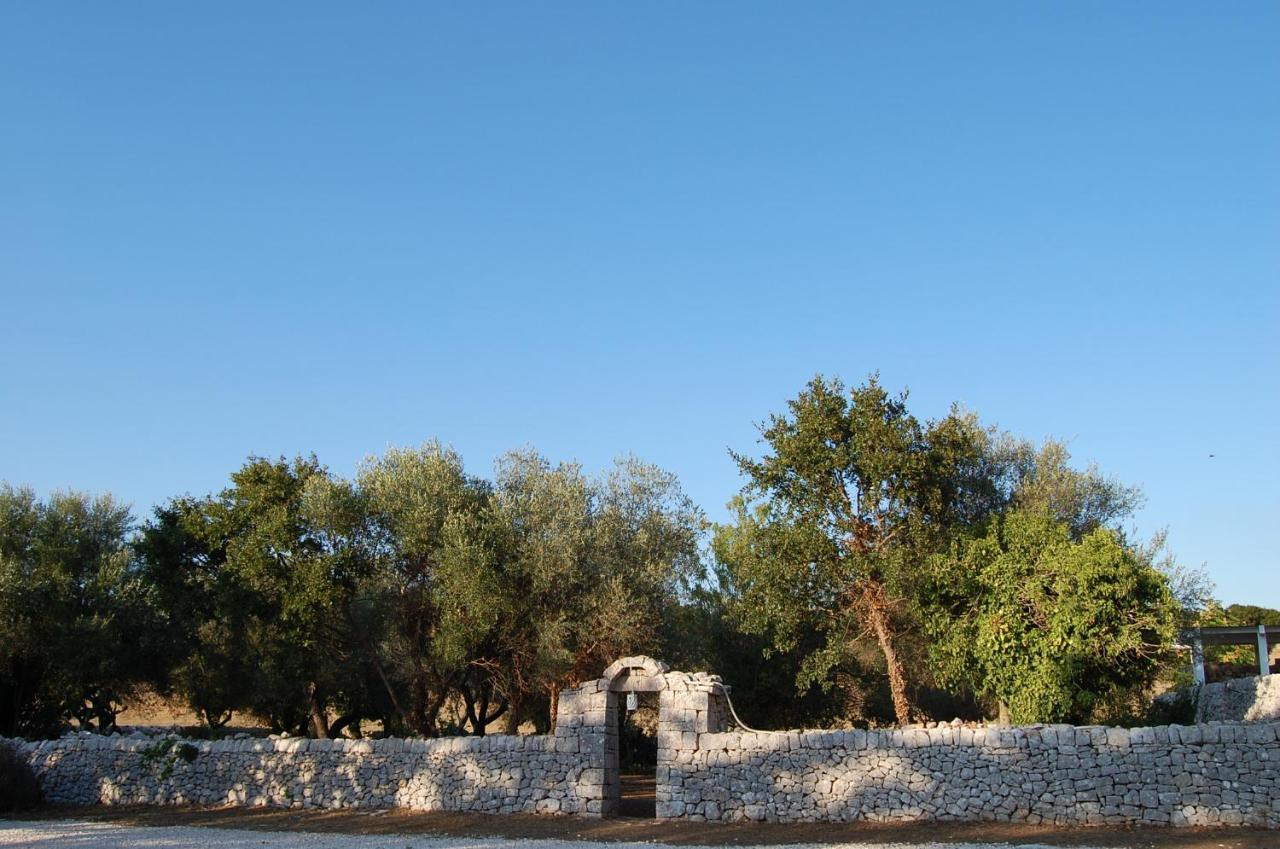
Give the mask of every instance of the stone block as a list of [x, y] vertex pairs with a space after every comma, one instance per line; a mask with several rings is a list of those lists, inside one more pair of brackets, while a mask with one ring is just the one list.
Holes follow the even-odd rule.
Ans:
[[1110, 727], [1105, 729], [1105, 735], [1106, 745], [1114, 749], [1128, 749], [1130, 746], [1130, 733], [1127, 729], [1115, 727]]

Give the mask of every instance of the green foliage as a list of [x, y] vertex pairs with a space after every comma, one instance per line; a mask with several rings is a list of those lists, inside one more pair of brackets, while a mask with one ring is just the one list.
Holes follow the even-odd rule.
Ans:
[[937, 557], [928, 596], [928, 631], [935, 641], [931, 655], [939, 680], [950, 686], [965, 687], [1006, 704], [1017, 722], [1081, 722], [1118, 694], [1151, 684], [1175, 637], [1178, 608], [1162, 575], [1138, 557], [1110, 531], [1099, 527], [1074, 540], [1074, 527], [1043, 510], [1015, 510], [991, 523], [986, 533], [958, 542], [948, 556]]
[[666, 607], [699, 575], [700, 515], [669, 474], [629, 459], [600, 479], [587, 478], [575, 465], [554, 466], [532, 452], [516, 452], [501, 460], [493, 483], [466, 474], [460, 456], [437, 442], [414, 449], [393, 449], [362, 464], [354, 481], [335, 479], [312, 458], [273, 461], [251, 458], [220, 494], [202, 499], [177, 499], [157, 511], [137, 542], [141, 567], [168, 612], [163, 639], [176, 659], [165, 683], [184, 695], [212, 728], [239, 710], [265, 717], [279, 730], [325, 736], [372, 717], [392, 731], [439, 735], [441, 708], [452, 695], [465, 697], [474, 734], [504, 712], [511, 723], [536, 713], [535, 701], [557, 687], [597, 673], [619, 653], [654, 647]]
[[361, 635], [351, 611], [361, 584], [373, 573], [376, 551], [363, 497], [351, 484], [333, 479], [314, 458], [271, 461], [253, 457], [231, 477], [231, 485], [215, 497], [176, 500], [157, 511], [155, 520], [144, 529], [138, 549], [144, 570], [172, 611], [167, 642], [181, 659], [171, 671], [170, 681], [211, 727], [224, 723], [234, 710], [246, 710], [268, 719], [276, 729], [297, 732], [312, 722], [315, 733], [325, 733], [329, 702], [364, 694], [359, 663], [335, 662], [359, 653]]
[[1231, 625], [1253, 625], [1280, 626], [1280, 610], [1253, 605], [1231, 604], [1224, 609], [1224, 624]]
[[144, 763], [149, 764], [155, 763], [161, 761], [173, 748], [176, 741], [167, 738], [154, 741], [141, 749], [138, 753], [140, 758]]
[[910, 626], [911, 606], [900, 601], [914, 596], [924, 558], [943, 545], [951, 529], [985, 516], [999, 504], [1000, 493], [988, 468], [988, 433], [970, 416], [955, 412], [938, 422], [920, 423], [906, 408], [905, 395], [891, 396], [873, 379], [847, 392], [841, 382], [818, 377], [792, 402], [786, 415], [773, 415], [762, 430], [769, 452], [759, 460], [733, 455], [748, 481], [741, 497], [732, 502], [735, 524], [717, 527], [712, 548], [742, 594], [734, 612], [748, 633], [768, 635], [772, 647], [779, 652], [794, 652], [803, 633], [821, 633], [823, 643], [804, 655], [797, 684], [802, 690], [815, 683], [830, 685], [837, 673], [857, 666], [859, 644], [873, 636], [882, 651], [900, 722], [908, 719], [902, 658], [897, 657], [896, 635]]
[[42, 800], [42, 793], [37, 777], [28, 762], [14, 746], [6, 742], [0, 741], [0, 812], [20, 811], [32, 808], [40, 804]]
[[1120, 521], [1129, 516], [1144, 502], [1141, 490], [1103, 475], [1093, 463], [1081, 472], [1070, 465], [1071, 457], [1065, 443], [1050, 439], [1038, 448], [1032, 443], [1005, 435], [991, 445], [992, 469], [996, 470], [1006, 491], [1006, 507], [1045, 515], [1065, 525], [1072, 539], [1078, 540], [1098, 528], [1118, 530]]
[[[367, 719], [399, 734], [481, 733], [496, 719], [547, 726], [558, 689], [593, 677], [619, 655], [659, 654], [683, 668], [715, 670], [731, 681], [744, 718], [766, 727], [905, 720], [920, 712], [972, 713], [969, 691], [1010, 704], [1019, 717], [1117, 716], [1134, 711], [1133, 696], [1150, 678], [1177, 599], [1183, 622], [1264, 618], [1277, 612], [1206, 606], [1210, 587], [1202, 571], [1184, 569], [1164, 550], [1162, 535], [1145, 546], [1128, 542], [1118, 526], [1141, 496], [1091, 468], [1074, 470], [1061, 443], [1032, 444], [1001, 435], [956, 409], [938, 421], [919, 421], [873, 377], [856, 388], [818, 377], [762, 428], [765, 451], [760, 458], [734, 454], [747, 483], [732, 505], [736, 521], [714, 529], [714, 576], [704, 574], [701, 513], [669, 473], [629, 458], [599, 477], [525, 449], [500, 457], [491, 481], [471, 476], [456, 453], [437, 441], [367, 459], [350, 481], [333, 475], [314, 458], [249, 459], [217, 494], [172, 499], [136, 530], [127, 510], [110, 500], [66, 493], [41, 502], [29, 491], [0, 486], [0, 734], [51, 735], [70, 723], [107, 732], [125, 700], [142, 685], [185, 698], [215, 737], [236, 712], [262, 716], [277, 732], [356, 736]], [[187, 753], [168, 749], [159, 755], [170, 771]], [[959, 698], [931, 690], [934, 672]], [[445, 704], [465, 706], [464, 718], [448, 717]], [[776, 698], [792, 682], [800, 698]]]
[[178, 498], [156, 509], [152, 521], [146, 524], [135, 543], [141, 572], [154, 591], [164, 615], [161, 628], [167, 655], [175, 660], [156, 684], [163, 690], [176, 689], [211, 729], [227, 723], [235, 709], [243, 708], [250, 700], [255, 667], [252, 656], [246, 651], [247, 633], [254, 605], [250, 594], [226, 567], [226, 545], [211, 528], [212, 499]]
[[151, 591], [134, 569], [128, 541], [131, 524], [128, 510], [108, 497], [91, 498], [77, 493], [59, 493], [42, 503], [31, 491], [0, 484], [0, 735], [43, 736], [72, 721], [85, 728], [109, 731], [125, 700], [154, 673], [160, 656], [153, 638], [155, 613]]
[[140, 758], [144, 764], [159, 767], [158, 775], [161, 780], [168, 779], [179, 761], [190, 765], [196, 760], [199, 754], [199, 749], [188, 743], [181, 743], [173, 739], [162, 739], [154, 742], [145, 747], [139, 752]]
[[[475, 640], [471, 628], [444, 614], [464, 603], [451, 587], [467, 590], [465, 562], [460, 561], [456, 551], [465, 529], [476, 526], [489, 498], [490, 484], [466, 474], [462, 459], [454, 451], [435, 441], [416, 449], [391, 449], [381, 457], [368, 459], [359, 470], [356, 482], [365, 499], [382, 555], [376, 561], [376, 569], [359, 598], [358, 612], [368, 624], [364, 629], [376, 647], [371, 659], [392, 703], [392, 725], [423, 734], [438, 734], [437, 717], [445, 700], [461, 682], [467, 670]], [[452, 566], [461, 570], [457, 580], [444, 572]]]
[[701, 575], [697, 544], [702, 519], [673, 476], [633, 460], [620, 461], [604, 479], [588, 479], [574, 463], [554, 466], [533, 451], [512, 452], [499, 461], [492, 495], [484, 512], [449, 526], [441, 574], [442, 591], [453, 602], [445, 609], [442, 630], [447, 643], [482, 667], [511, 706], [508, 725], [518, 721], [531, 697], [595, 676], [613, 659], [624, 654], [653, 650], [658, 644], [664, 609]]

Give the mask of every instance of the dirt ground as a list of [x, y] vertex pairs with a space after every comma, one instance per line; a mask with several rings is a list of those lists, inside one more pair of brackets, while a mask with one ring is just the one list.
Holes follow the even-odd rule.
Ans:
[[1280, 849], [1280, 832], [1252, 829], [1159, 829], [1061, 828], [1006, 824], [926, 824], [822, 823], [805, 824], [664, 822], [630, 817], [603, 820], [525, 815], [501, 816], [439, 812], [377, 811], [307, 811], [272, 809], [128, 806], [50, 806], [12, 816], [23, 820], [74, 819], [142, 826], [195, 826], [277, 831], [380, 835], [385, 834], [647, 842], [695, 846], [856, 842], [887, 843], [960, 842], [1040, 843], [1051, 846], [1123, 847], [1127, 849]]

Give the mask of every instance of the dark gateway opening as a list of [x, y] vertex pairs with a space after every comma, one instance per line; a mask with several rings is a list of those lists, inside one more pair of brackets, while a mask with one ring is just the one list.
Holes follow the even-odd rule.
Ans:
[[619, 694], [618, 703], [619, 745], [619, 759], [621, 778], [621, 801], [618, 813], [620, 817], [653, 819], [656, 815], [656, 788], [658, 693], [636, 693], [637, 708], [632, 712], [627, 709], [627, 694]]

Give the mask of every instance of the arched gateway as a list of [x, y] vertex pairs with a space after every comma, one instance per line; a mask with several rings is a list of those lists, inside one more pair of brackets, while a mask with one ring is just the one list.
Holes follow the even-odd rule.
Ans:
[[727, 720], [726, 689], [718, 676], [700, 673], [671, 672], [666, 664], [643, 655], [618, 659], [605, 670], [601, 678], [561, 692], [559, 699], [556, 736], [602, 766], [583, 775], [577, 784], [588, 798], [587, 813], [599, 816], [616, 816], [621, 802], [621, 779], [619, 773], [619, 695], [657, 692], [659, 711], [657, 734], [658, 762], [656, 781], [657, 817], [668, 817], [671, 798], [669, 763], [678, 760], [680, 751], [695, 748], [698, 733], [726, 731]]

